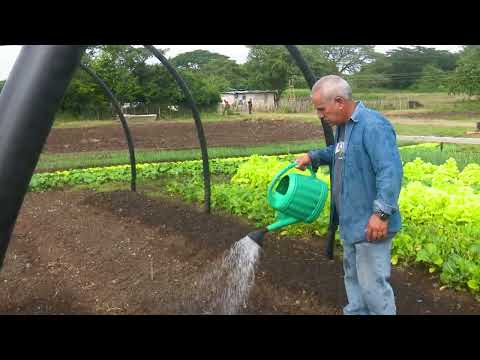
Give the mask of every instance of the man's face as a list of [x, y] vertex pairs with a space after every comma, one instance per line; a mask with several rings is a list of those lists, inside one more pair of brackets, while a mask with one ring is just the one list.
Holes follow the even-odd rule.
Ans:
[[322, 95], [321, 91], [316, 91], [312, 96], [312, 101], [315, 107], [317, 113], [320, 118], [325, 120], [330, 126], [334, 125], [338, 125], [342, 124], [346, 122], [345, 105], [345, 101], [342, 97], [337, 97], [329, 100]]

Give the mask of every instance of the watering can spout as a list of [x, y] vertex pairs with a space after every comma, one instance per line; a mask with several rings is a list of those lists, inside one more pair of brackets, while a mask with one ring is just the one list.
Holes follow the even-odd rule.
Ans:
[[286, 226], [301, 222], [303, 220], [288, 216], [282, 213], [278, 213], [277, 221], [272, 224], [267, 226], [267, 230], [269, 231], [273, 231]]
[[255, 242], [260, 246], [263, 246], [264, 238], [266, 233], [276, 230], [285, 226], [300, 222], [301, 220], [279, 213], [278, 216], [277, 221], [263, 229], [258, 230], [248, 233], [248, 237]]
[[260, 246], [263, 246], [263, 242], [265, 234], [269, 231], [266, 229], [259, 229], [261, 230], [254, 231], [248, 234], [248, 237]]

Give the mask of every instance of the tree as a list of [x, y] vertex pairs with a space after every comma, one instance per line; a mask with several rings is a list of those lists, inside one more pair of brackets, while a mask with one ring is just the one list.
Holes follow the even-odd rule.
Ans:
[[211, 52], [207, 50], [193, 50], [195, 51], [187, 52], [183, 53], [176, 56], [170, 60], [173, 65], [178, 68], [183, 69], [189, 69], [196, 70], [200, 69], [204, 66], [214, 61], [226, 61], [230, 60], [227, 56], [216, 53]]
[[428, 63], [422, 70], [422, 74], [413, 87], [417, 90], [426, 91], [446, 91], [448, 88], [448, 83], [447, 79], [448, 73], [434, 65]]
[[[338, 74], [338, 72], [334, 62], [331, 61], [326, 58], [322, 49], [320, 45], [299, 45], [298, 47], [302, 55], [312, 71], [317, 78], [327, 75], [334, 74]], [[298, 88], [308, 88], [309, 86], [300, 70], [295, 64], [293, 67], [293, 85]]]
[[480, 94], [480, 45], [471, 45], [469, 46], [465, 46], [463, 51], [460, 55], [457, 68], [452, 75], [449, 82], [449, 90], [453, 93], [464, 93], [470, 96]]
[[[181, 105], [186, 103], [186, 99], [172, 76], [162, 64], [150, 64], [146, 62], [151, 56], [147, 49], [121, 45], [109, 45], [107, 46], [95, 46], [89, 47], [82, 61], [92, 68], [107, 84], [116, 96], [120, 103], [136, 103], [145, 105], [151, 109], [150, 105], [154, 106]], [[183, 67], [177, 69], [188, 84], [199, 107], [204, 107], [216, 106], [220, 100], [220, 92], [232, 85], [234, 77], [242, 78], [241, 70], [236, 63], [221, 55], [213, 56], [210, 62], [202, 63], [200, 72], [199, 66]], [[68, 88], [62, 104], [61, 110], [75, 115], [86, 115], [91, 116], [92, 113], [111, 109], [108, 99], [101, 88], [84, 72], [79, 70], [75, 74]], [[232, 79], [226, 79], [223, 72], [227, 73]], [[165, 49], [160, 51], [165, 53]]]
[[225, 91], [229, 88], [239, 88], [243, 87], [247, 84], [245, 71], [240, 65], [226, 56], [205, 50], [196, 50], [189, 52], [180, 54], [171, 59], [171, 63], [179, 69], [182, 70], [190, 70], [200, 72], [211, 80], [218, 82], [218, 86], [221, 91]]
[[[197, 105], [202, 108], [206, 108], [208, 107], [215, 106], [221, 101], [220, 96], [220, 84], [216, 81], [215, 77], [209, 77], [202, 74], [196, 71], [188, 70], [182, 70], [181, 74], [184, 78], [190, 89]], [[185, 104], [187, 100], [182, 92], [178, 100], [180, 104]]]
[[[121, 103], [128, 102], [145, 102], [145, 87], [150, 79], [148, 68], [146, 61], [151, 55], [145, 48], [136, 48], [126, 45], [109, 45], [105, 46], [89, 46], [81, 61], [93, 69], [108, 85]], [[87, 74], [79, 69], [75, 74], [68, 87], [61, 106], [61, 110], [78, 116], [82, 114], [89, 114], [110, 109], [109, 100], [99, 85]]]
[[359, 71], [363, 65], [370, 63], [375, 59], [374, 45], [319, 45], [320, 49], [326, 59], [332, 62], [336, 65], [337, 71], [341, 74], [351, 74]]
[[361, 84], [361, 87], [383, 85], [383, 87], [395, 89], [405, 89], [417, 83], [424, 74], [423, 70], [427, 65], [431, 65], [445, 73], [451, 72], [456, 66], [458, 55], [444, 50], [439, 50], [418, 46], [412, 48], [402, 47], [388, 51], [385, 55], [377, 53], [374, 54], [374, 61], [370, 63], [363, 65], [360, 71], [353, 76], [357, 84]]
[[294, 66], [293, 61], [284, 46], [274, 45], [254, 45], [249, 47], [249, 52], [245, 66], [245, 69], [248, 74], [248, 85], [251, 89], [260, 90], [277, 90], [276, 102], [284, 90], [287, 88], [289, 80], [294, 74]]
[[76, 116], [96, 114], [110, 110], [109, 100], [100, 87], [86, 72], [79, 68], [75, 73], [65, 93], [60, 109], [60, 111], [68, 113], [71, 115]]
[[91, 60], [90, 64], [97, 73], [109, 86], [116, 95], [118, 99], [121, 103], [130, 102], [141, 102], [142, 98], [142, 87], [139, 75], [146, 66], [146, 61], [151, 55], [145, 48], [134, 48], [128, 45], [103, 45], [98, 50], [98, 54]]
[[[149, 81], [144, 88], [145, 103], [149, 104], [153, 104], [161, 106], [174, 105], [186, 105], [187, 101], [183, 93], [171, 75], [162, 64], [155, 64], [148, 67], [149, 75]], [[179, 69], [179, 74], [183, 77], [191, 92], [197, 105], [201, 108], [209, 107], [214, 105], [216, 106], [220, 100], [220, 87], [224, 86], [223, 79], [217, 79], [213, 76], [207, 76], [201, 72], [191, 69]]]
[[435, 66], [443, 71], [452, 71], [456, 65], [457, 55], [444, 50], [438, 50], [419, 46], [415, 46], [413, 49], [402, 47], [387, 52], [387, 56], [391, 66], [391, 74], [387, 74], [391, 77], [390, 88], [404, 89], [414, 84], [422, 75], [422, 71], [425, 66], [430, 64]]
[[[276, 90], [278, 94], [277, 101], [292, 80], [295, 87], [308, 88], [307, 84], [302, 73], [285, 47], [281, 45], [255, 45], [253, 46], [248, 46], [250, 49], [245, 68], [248, 74], [248, 84], [250, 88], [262, 90]], [[320, 46], [318, 45], [300, 45], [299, 49], [310, 68], [317, 78], [330, 74], [334, 74], [338, 73], [334, 63], [326, 59]]]
[[180, 90], [178, 86], [171, 75], [162, 64], [154, 64], [148, 66], [145, 74], [147, 79], [144, 83], [142, 88], [144, 99], [146, 104], [165, 105], [170, 105], [177, 104], [181, 97]]
[[219, 87], [222, 91], [230, 89], [237, 89], [246, 87], [248, 83], [247, 74], [245, 70], [245, 67], [239, 64], [232, 60], [228, 59], [216, 59], [207, 64], [202, 67], [202, 73], [209, 77], [218, 81]]

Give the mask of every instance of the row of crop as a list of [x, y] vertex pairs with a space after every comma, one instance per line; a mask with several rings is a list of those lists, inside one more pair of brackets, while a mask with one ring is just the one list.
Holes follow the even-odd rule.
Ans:
[[[31, 180], [29, 187], [29, 191], [40, 191], [78, 185], [100, 185], [113, 182], [128, 182], [131, 178], [131, 169], [130, 165], [120, 165], [116, 166], [58, 171], [50, 173], [42, 173], [34, 174]], [[136, 164], [137, 179], [141, 180], [145, 179], [154, 180], [163, 177], [183, 177], [186, 179], [194, 179], [202, 176], [202, 162], [197, 160], [192, 161], [174, 162], [168, 162], [145, 164]], [[233, 175], [241, 163], [247, 161], [247, 158], [230, 158], [226, 159], [213, 159], [209, 161], [210, 172], [213, 174], [222, 174]]]
[[409, 162], [418, 158], [436, 165], [441, 165], [450, 158], [454, 158], [456, 161], [459, 168], [462, 169], [470, 163], [480, 163], [480, 153], [477, 148], [476, 152], [472, 148], [466, 149], [460, 145], [452, 144], [424, 143], [420, 144], [407, 146], [403, 146], [399, 148], [402, 161]]
[[[438, 271], [443, 282], [452, 286], [467, 287], [474, 293], [480, 293], [480, 191], [480, 165], [471, 163], [460, 172], [452, 158], [439, 167], [417, 159], [404, 165], [404, 185], [401, 192], [399, 202], [404, 226], [393, 242], [392, 263], [417, 261], [427, 264], [430, 272]], [[217, 159], [209, 161], [212, 174], [224, 174], [232, 177], [228, 183], [212, 183], [212, 206], [249, 219], [257, 226], [264, 226], [274, 221], [274, 212], [266, 203], [266, 187], [275, 174], [292, 159], [291, 156], [252, 156], [248, 158]], [[166, 191], [180, 195], [187, 201], [201, 202], [203, 198], [202, 161], [186, 161], [173, 163], [142, 164], [137, 166], [137, 176], [141, 179], [156, 179], [163, 178], [167, 180]], [[76, 170], [33, 175], [30, 190], [46, 190], [51, 188], [85, 184], [95, 186], [110, 182], [128, 182], [130, 178], [130, 166], [113, 166], [113, 167]], [[293, 225], [284, 229], [280, 234], [309, 235], [324, 235], [329, 221], [327, 209], [316, 222], [306, 225]], [[322, 170], [317, 175], [329, 184], [329, 179], [326, 171]]]
[[[404, 227], [395, 238], [392, 251], [392, 264], [418, 262], [426, 264], [429, 272], [438, 272], [443, 283], [459, 288], [467, 288], [474, 293], [480, 294], [480, 165], [470, 163], [462, 172], [458, 171], [455, 161], [451, 159], [441, 166], [430, 165], [418, 159], [413, 162], [405, 164], [405, 183], [400, 194], [399, 205]], [[237, 172], [228, 184], [214, 184], [212, 191], [212, 203], [214, 207], [224, 209], [234, 214], [246, 217], [254, 222], [258, 226], [264, 226], [274, 221], [274, 211], [268, 207], [265, 194], [267, 185], [276, 172], [287, 164], [287, 160], [280, 160], [273, 157], [254, 157], [240, 165]], [[328, 211], [324, 211], [316, 222], [306, 225], [295, 225], [285, 228], [281, 234], [296, 235], [325, 235], [328, 223]], [[171, 181], [167, 189], [190, 201], [202, 201], [203, 197], [201, 182], [192, 182], [187, 184]], [[319, 177], [329, 183], [328, 175], [320, 172]]]

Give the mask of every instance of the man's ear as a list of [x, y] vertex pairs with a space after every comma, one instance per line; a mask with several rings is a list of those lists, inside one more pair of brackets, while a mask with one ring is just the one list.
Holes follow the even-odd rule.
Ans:
[[345, 99], [339, 96], [338, 96], [336, 97], [335, 98], [335, 102], [339, 103], [337, 104], [340, 105], [343, 109], [343, 107], [345, 104]]

